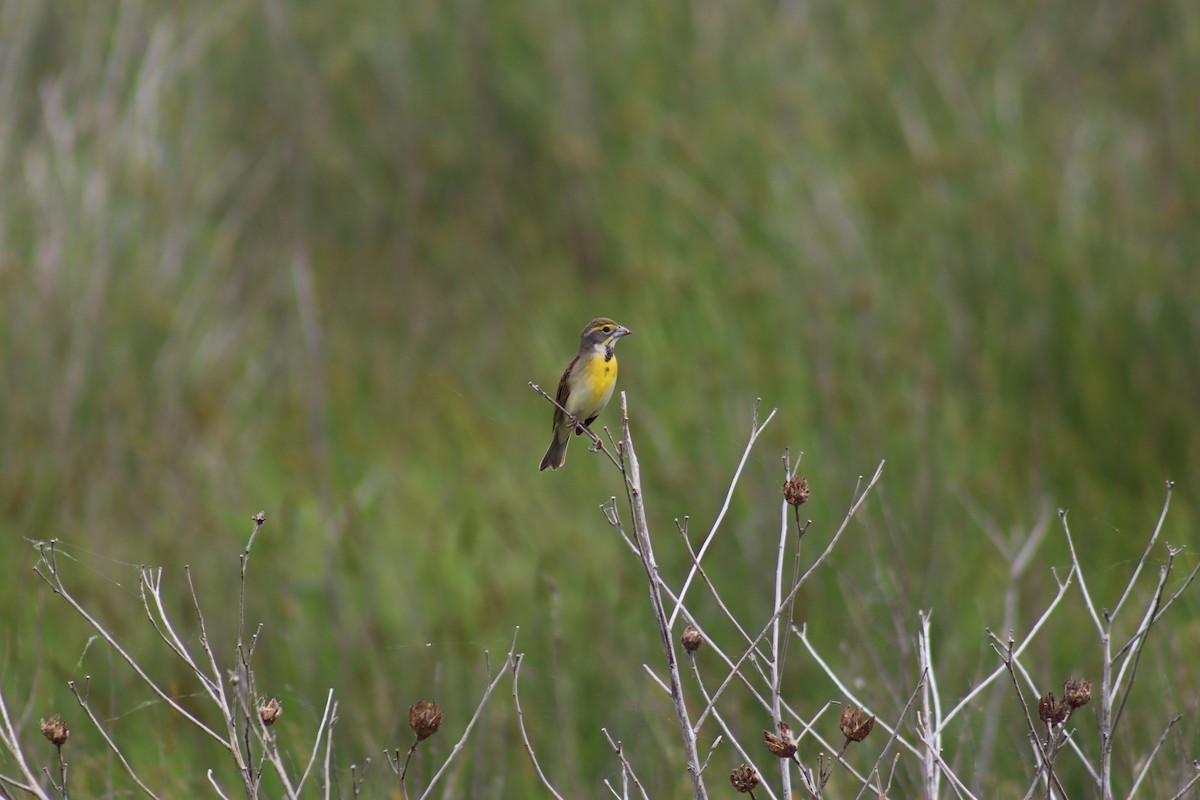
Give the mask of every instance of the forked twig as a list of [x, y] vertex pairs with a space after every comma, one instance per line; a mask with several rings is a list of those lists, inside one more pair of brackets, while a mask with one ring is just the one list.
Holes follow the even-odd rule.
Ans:
[[[602, 726], [601, 730], [607, 740], [621, 762], [623, 775], [633, 782], [644, 800], [650, 800], [648, 795], [641, 782], [634, 771], [625, 754], [622, 744], [619, 740], [614, 740], [607, 729]], [[628, 796], [627, 786], [625, 790], [622, 794], [623, 799]]]

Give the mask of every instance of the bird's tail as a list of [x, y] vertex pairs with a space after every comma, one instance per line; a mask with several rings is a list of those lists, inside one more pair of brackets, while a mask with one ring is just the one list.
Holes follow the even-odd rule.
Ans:
[[553, 438], [540, 464], [540, 471], [551, 469], [556, 470], [562, 466], [565, 462], [567, 448], [570, 441], [570, 430], [561, 431], [555, 430]]

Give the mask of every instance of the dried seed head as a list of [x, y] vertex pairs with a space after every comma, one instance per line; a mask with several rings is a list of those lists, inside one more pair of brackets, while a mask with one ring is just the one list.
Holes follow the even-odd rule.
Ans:
[[277, 698], [272, 698], [267, 703], [261, 697], [259, 703], [259, 712], [261, 720], [264, 726], [272, 726], [282, 714], [283, 709], [281, 704]]
[[875, 716], [866, 717], [862, 709], [846, 707], [842, 711], [839, 723], [842, 733], [849, 741], [862, 742], [871, 732], [875, 723]]
[[785, 723], [778, 722], [779, 734], [764, 730], [763, 733], [766, 744], [771, 753], [779, 758], [791, 758], [797, 751], [798, 740], [791, 734], [789, 726]]
[[54, 714], [48, 719], [44, 719], [40, 720], [40, 730], [45, 738], [57, 747], [61, 747], [67, 740], [69, 736], [69, 730], [60, 714]]
[[1053, 693], [1049, 692], [1044, 697], [1040, 698], [1038, 706], [1039, 719], [1044, 723], [1052, 723], [1055, 709], [1055, 699]]
[[1064, 696], [1071, 709], [1075, 709], [1083, 706], [1090, 702], [1091, 696], [1091, 686], [1090, 682], [1082, 679], [1068, 678], [1064, 684]]
[[754, 769], [743, 763], [732, 771], [730, 777], [731, 783], [738, 793], [746, 793], [752, 791], [759, 783], [759, 778]]
[[787, 503], [797, 507], [805, 503], [809, 498], [810, 491], [806, 478], [793, 478], [785, 482], [783, 487], [785, 499]]
[[420, 699], [409, 708], [409, 719], [410, 725], [417, 737], [418, 741], [426, 739], [437, 732], [443, 719], [443, 713], [439, 711], [436, 702]]
[[703, 638], [697, 629], [691, 625], [687, 625], [681, 636], [681, 641], [685, 649], [689, 653], [693, 653], [697, 651], [703, 643]]
[[1039, 718], [1044, 724], [1061, 724], [1066, 720], [1070, 707], [1065, 697], [1056, 703], [1053, 692], [1049, 692], [1040, 699], [1038, 708]]

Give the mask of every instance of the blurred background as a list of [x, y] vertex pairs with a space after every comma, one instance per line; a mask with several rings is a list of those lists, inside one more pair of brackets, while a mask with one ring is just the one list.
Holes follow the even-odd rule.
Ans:
[[[709, 529], [749, 435], [755, 404], [780, 409], [754, 450], [711, 554], [712, 575], [733, 609], [755, 630], [770, 613], [785, 447], [813, 486], [805, 560], [829, 541], [863, 476], [887, 459], [881, 484], [829, 563], [801, 593], [795, 614], [869, 703], [895, 718], [916, 681], [917, 609], [932, 609], [942, 691], [958, 698], [997, 663], [982, 630], [1001, 625], [1009, 565], [984, 531], [1023, 532], [1064, 506], [1099, 604], [1113, 604], [1156, 522], [1168, 478], [1178, 482], [1162, 538], [1196, 547], [1200, 381], [1200, 5], [1182, 0], [976, 4], [916, 2], [425, 2], [242, 0], [198, 4], [13, 0], [0, 11], [0, 600], [3, 688], [38, 714], [74, 716], [72, 778], [86, 797], [126, 788], [64, 685], [89, 673], [113, 731], [156, 784], [199, 792], [218, 753], [164, 710], [33, 574], [34, 541], [59, 537], [66, 582], [177, 693], [197, 691], [144, 621], [135, 564], [161, 564], [182, 625], [193, 618], [182, 565], [190, 565], [214, 641], [234, 642], [238, 556], [260, 508], [268, 515], [250, 564], [247, 619], [265, 622], [257, 657], [259, 685], [285, 703], [281, 728], [301, 763], [330, 686], [341, 696], [336, 753], [344, 797], [354, 762], [380, 794], [390, 790], [380, 750], [408, 746], [407, 705], [435, 698], [447, 713], [442, 737], [417, 759], [419, 785], [461, 731], [518, 625], [525, 721], [554, 781], [570, 796], [599, 796], [620, 770], [599, 729], [625, 741], [651, 794], [677, 797], [686, 785], [670, 706], [640, 666], [662, 664], [641, 569], [597, 508], [623, 488], [612, 466], [576, 441], [563, 471], [538, 474], [553, 411], [526, 383], [553, 389], [587, 319], [607, 314], [635, 331], [620, 347], [621, 373], [663, 572], [678, 583], [689, 562], [672, 520], [689, 514], [694, 543]], [[1125, 776], [1175, 712], [1197, 711], [1198, 600], [1185, 596], [1170, 632], [1153, 641], [1129, 715]], [[452, 797], [539, 797], [503, 686], [464, 754]], [[1026, 783], [1024, 720], [1009, 687], [998, 687], [999, 738], [972, 769], [983, 718], [966, 717], [948, 748], [975, 789], [993, 797]], [[1029, 657], [1035, 678], [1054, 690], [1068, 674], [1099, 676], [1095, 635], [1074, 590]], [[1070, 561], [1057, 520], [1016, 593], [1018, 638], [1051, 598]], [[787, 665], [792, 703], [809, 715], [839, 695], [795, 645]], [[752, 742], [770, 720], [732, 694], [726, 718]], [[1154, 777], [1165, 787], [1194, 749], [1175, 744]], [[717, 749], [710, 785], [722, 787], [735, 754]], [[693, 608], [718, 624], [715, 604], [696, 587]], [[725, 672], [701, 653], [701, 666], [716, 684]], [[1095, 753], [1090, 714], [1077, 735]]]

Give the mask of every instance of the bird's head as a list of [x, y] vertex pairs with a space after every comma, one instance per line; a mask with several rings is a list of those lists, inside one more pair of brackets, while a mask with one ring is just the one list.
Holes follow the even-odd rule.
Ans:
[[581, 349], [594, 348], [598, 347], [611, 348], [619, 338], [628, 335], [631, 331], [627, 328], [618, 324], [609, 318], [597, 318], [589, 323], [583, 330], [581, 334]]

